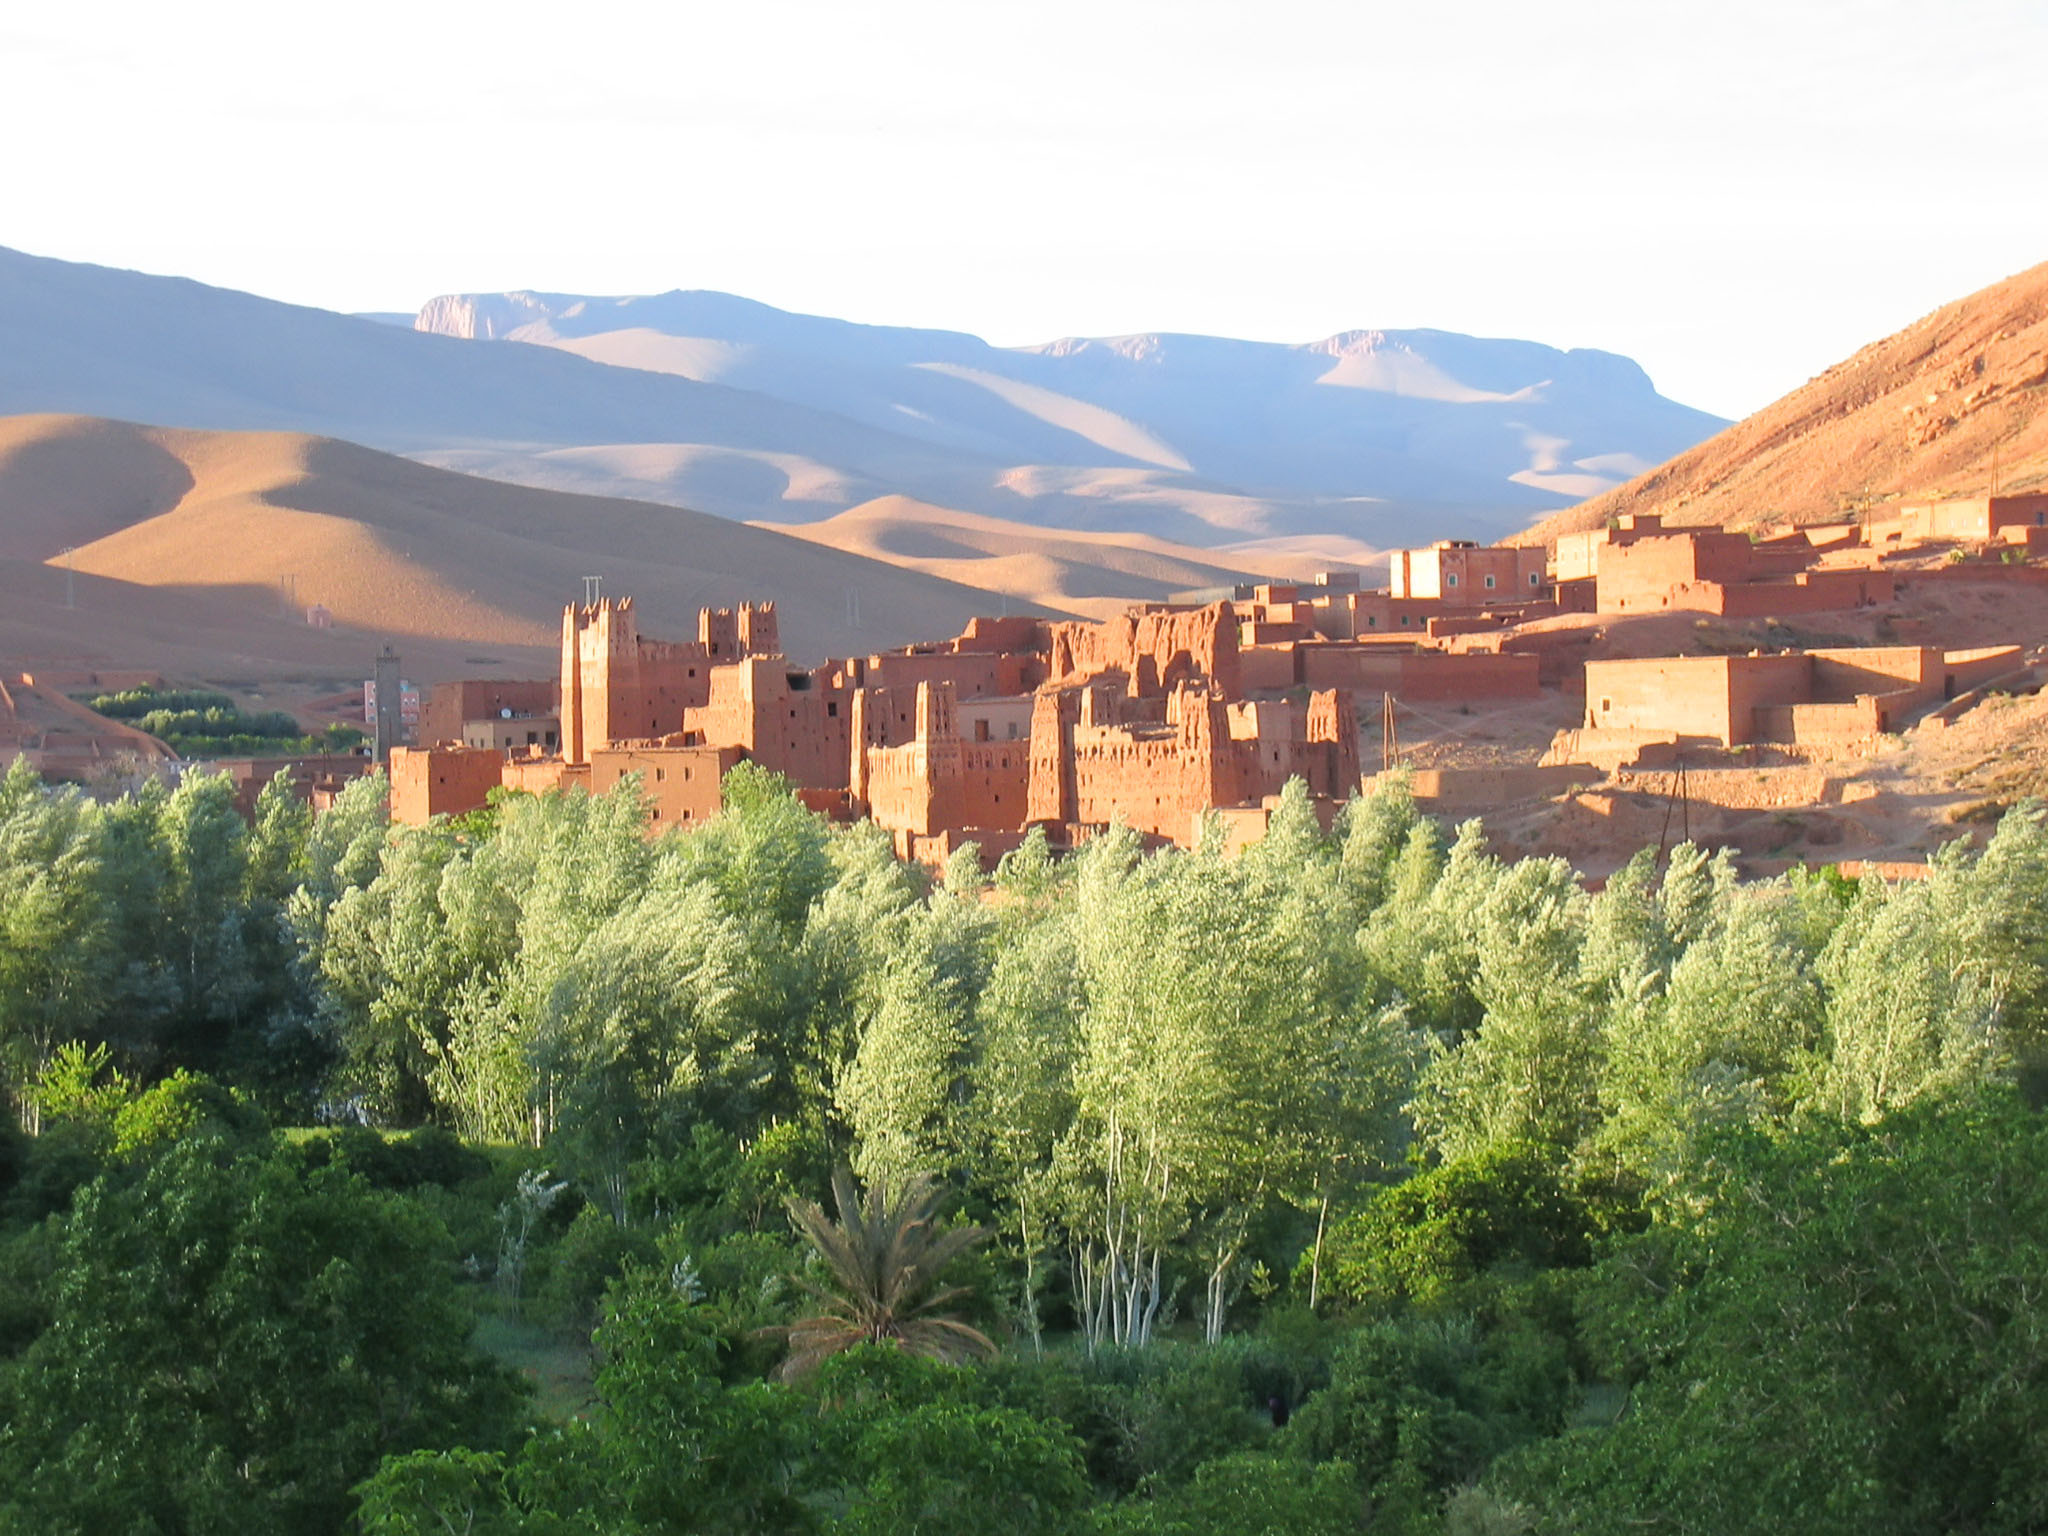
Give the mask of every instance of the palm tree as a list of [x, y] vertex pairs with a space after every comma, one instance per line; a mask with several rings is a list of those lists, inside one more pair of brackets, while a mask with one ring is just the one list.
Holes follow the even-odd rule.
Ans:
[[862, 1200], [848, 1171], [841, 1167], [832, 1178], [838, 1221], [828, 1218], [819, 1203], [795, 1197], [787, 1202], [793, 1223], [823, 1261], [834, 1283], [828, 1287], [799, 1277], [798, 1283], [826, 1305], [787, 1328], [789, 1354], [781, 1372], [786, 1381], [806, 1375], [828, 1357], [863, 1343], [890, 1344], [907, 1352], [949, 1362], [994, 1353], [994, 1344], [977, 1329], [937, 1309], [966, 1293], [964, 1287], [938, 1288], [939, 1277], [950, 1262], [989, 1234], [981, 1227], [935, 1230], [931, 1220], [941, 1192], [931, 1174], [914, 1174], [892, 1200], [887, 1178], [873, 1180]]

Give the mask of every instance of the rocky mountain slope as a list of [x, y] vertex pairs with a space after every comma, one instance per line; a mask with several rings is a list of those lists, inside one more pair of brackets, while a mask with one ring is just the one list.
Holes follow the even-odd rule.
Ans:
[[1740, 527], [1781, 520], [1824, 521], [1903, 499], [2039, 489], [2048, 482], [2048, 263], [1958, 300], [1856, 353], [1777, 402], [1626, 484], [1540, 522], [1523, 536], [1542, 543], [1627, 513], [1661, 514], [1670, 522]]

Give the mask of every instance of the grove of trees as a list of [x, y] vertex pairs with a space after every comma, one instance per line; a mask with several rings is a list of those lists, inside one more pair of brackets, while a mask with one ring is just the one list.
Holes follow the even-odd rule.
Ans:
[[[13, 767], [0, 796], [0, 1532], [942, 1532], [2036, 1531], [2048, 1527], [2048, 1129], [2048, 817], [2022, 804], [1982, 847], [1947, 846], [1919, 882], [1846, 881], [1830, 869], [1741, 881], [1726, 853], [1645, 851], [1593, 891], [1562, 860], [1498, 858], [1477, 823], [1447, 830], [1396, 788], [1353, 802], [1326, 831], [1296, 784], [1251, 849], [1152, 852], [1118, 828], [1057, 859], [1036, 835], [985, 879], [971, 850], [936, 877], [897, 860], [876, 828], [828, 824], [751, 766], [728, 776], [725, 812], [696, 832], [649, 839], [637, 794], [503, 797], [487, 811], [417, 829], [391, 826], [374, 776], [316, 817], [275, 784], [245, 822], [224, 779], [196, 773], [104, 804]], [[898, 1348], [873, 1299], [956, 1310], [926, 1331], [975, 1348]], [[595, 1373], [563, 1387], [535, 1351]]]

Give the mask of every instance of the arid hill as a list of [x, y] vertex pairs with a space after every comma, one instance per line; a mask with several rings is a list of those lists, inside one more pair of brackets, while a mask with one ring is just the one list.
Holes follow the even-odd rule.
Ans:
[[[218, 663], [247, 673], [266, 656], [296, 664], [344, 651], [358, 670], [374, 644], [390, 638], [417, 655], [466, 663], [471, 652], [547, 668], [563, 604], [580, 596], [585, 575], [602, 576], [607, 592], [634, 594], [651, 634], [693, 633], [695, 610], [764, 596], [779, 602], [784, 642], [795, 656], [813, 657], [950, 634], [1000, 600], [958, 584], [761, 529], [668, 506], [534, 490], [443, 471], [344, 442], [296, 434], [169, 430], [74, 416], [0, 417], [0, 555], [19, 594], [0, 632], [6, 656], [86, 654], [107, 665], [162, 665], [153, 649], [124, 656], [119, 637], [219, 634]], [[330, 611], [338, 634], [313, 636], [302, 610], [317, 603]], [[18, 606], [39, 590], [43, 616], [23, 635]], [[78, 573], [74, 608], [47, 611], [65, 598], [60, 564]], [[67, 644], [35, 643], [43, 626], [59, 630]], [[269, 633], [290, 617], [291, 644]]]
[[1670, 522], [1740, 527], [1775, 521], [1823, 522], [1904, 498], [1983, 494], [1993, 488], [2028, 491], [2048, 482], [2048, 264], [2043, 264], [1947, 306], [1836, 365], [1774, 404], [1630, 482], [1535, 524], [1518, 542], [1552, 542], [1561, 533], [1593, 528], [1622, 513], [1660, 514]]
[[927, 504], [900, 495], [874, 499], [827, 520], [808, 524], [760, 524], [789, 535], [1039, 605], [1107, 619], [1134, 601], [1163, 601], [1177, 593], [1263, 579], [1298, 580], [1313, 574], [1308, 561], [1220, 556], [1216, 551], [1189, 548], [1141, 535], [1052, 530]]

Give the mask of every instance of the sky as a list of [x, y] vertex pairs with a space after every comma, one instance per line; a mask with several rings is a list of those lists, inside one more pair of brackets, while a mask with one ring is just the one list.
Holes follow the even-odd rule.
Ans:
[[0, 9], [0, 246], [179, 276], [331, 309], [410, 310], [437, 293], [525, 288], [609, 295], [704, 287], [855, 321], [964, 329], [1003, 345], [1166, 329], [1300, 343], [1348, 329], [1427, 327], [1621, 351], [1642, 363], [1665, 395], [1733, 418], [1759, 408], [1865, 344], [2048, 255], [2048, 7], [2037, 0], [1518, 1], [982, 0], [669, 0], [663, 4], [353, 0], [347, 5], [93, 0]]

